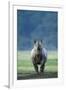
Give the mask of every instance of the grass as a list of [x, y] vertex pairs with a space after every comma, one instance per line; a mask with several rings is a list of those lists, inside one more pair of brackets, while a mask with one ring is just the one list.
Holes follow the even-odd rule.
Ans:
[[17, 78], [18, 80], [25, 79], [33, 79], [37, 78], [35, 79], [39, 78], [37, 79], [42, 78], [57, 78], [58, 76], [58, 60], [57, 51], [52, 51], [48, 52], [48, 57], [45, 68], [45, 73], [41, 75], [42, 74], [36, 74], [36, 73], [33, 66], [30, 55], [30, 51], [18, 51], [17, 54]]

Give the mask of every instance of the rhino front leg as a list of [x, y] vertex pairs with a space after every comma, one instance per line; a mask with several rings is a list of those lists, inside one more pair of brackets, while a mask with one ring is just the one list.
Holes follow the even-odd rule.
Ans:
[[40, 68], [40, 72], [44, 72], [46, 60], [46, 58], [43, 60], [42, 60]]
[[35, 61], [34, 59], [33, 61], [33, 65], [36, 72], [38, 73], [38, 66]]

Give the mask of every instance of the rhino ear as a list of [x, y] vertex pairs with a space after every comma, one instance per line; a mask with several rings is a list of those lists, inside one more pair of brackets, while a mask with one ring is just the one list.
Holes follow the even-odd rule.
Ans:
[[36, 40], [34, 40], [34, 45], [36, 42]]

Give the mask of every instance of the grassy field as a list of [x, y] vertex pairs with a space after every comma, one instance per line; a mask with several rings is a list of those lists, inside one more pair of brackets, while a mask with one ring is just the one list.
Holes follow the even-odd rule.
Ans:
[[42, 74], [36, 74], [36, 73], [32, 64], [31, 58], [30, 55], [30, 51], [18, 51], [17, 54], [17, 78], [18, 80], [27, 79], [35, 79], [39, 78], [37, 79], [44, 78], [57, 78], [58, 76], [58, 60], [57, 51], [49, 51], [48, 54], [48, 59], [46, 63], [45, 70], [44, 74], [40, 75]]

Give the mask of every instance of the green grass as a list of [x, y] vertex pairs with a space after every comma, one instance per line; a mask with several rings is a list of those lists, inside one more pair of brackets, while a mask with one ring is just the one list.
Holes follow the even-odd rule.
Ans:
[[39, 78], [53, 78], [57, 77], [58, 71], [58, 60], [57, 51], [52, 51], [48, 52], [48, 57], [45, 68], [45, 73], [42, 75], [37, 75], [34, 69], [30, 55], [30, 51], [18, 51], [17, 54], [17, 79], [26, 79]]

